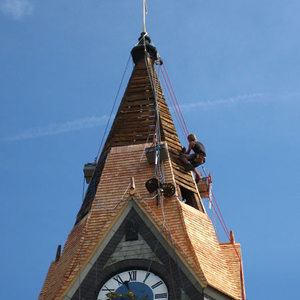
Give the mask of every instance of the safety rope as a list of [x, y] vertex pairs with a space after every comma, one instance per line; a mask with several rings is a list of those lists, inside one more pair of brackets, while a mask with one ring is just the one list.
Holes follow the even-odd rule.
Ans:
[[180, 128], [183, 135], [183, 136], [187, 137], [188, 134], [186, 130], [184, 125], [184, 121], [182, 120], [181, 115], [179, 111], [180, 107], [177, 106], [172, 92], [168, 82], [165, 74], [160, 65], [160, 69], [162, 70], [161, 74], [162, 73], [166, 89], [170, 98], [172, 102], [172, 107], [174, 111], [177, 122]]
[[[164, 206], [163, 195], [162, 193], [160, 200], [161, 200], [161, 209], [163, 220], [161, 227], [160, 225], [160, 230], [162, 234], [166, 234], [168, 235], [171, 242], [171, 248], [173, 252], [173, 255], [172, 255], [178, 270], [179, 276], [180, 285], [183, 286], [183, 282], [181, 273], [179, 267], [179, 260], [178, 258], [175, 250], [176, 248], [174, 240], [169, 226], [166, 219]], [[154, 253], [155, 255], [158, 248], [159, 242], [159, 241], [158, 238], [154, 249]], [[173, 291], [174, 289], [174, 283], [176, 284], [171, 272]], [[149, 210], [153, 209], [148, 205], [148, 203], [146, 200], [145, 205], [146, 205], [148, 210]], [[148, 271], [150, 270], [152, 263], [152, 261], [150, 261], [148, 269]], [[174, 294], [175, 300], [177, 299], [176, 294], [175, 292]], [[171, 265], [169, 261], [169, 265], [171, 269]]]
[[[214, 227], [217, 238], [218, 241], [219, 239], [218, 229], [217, 227], [216, 216], [213, 209], [212, 208], [212, 201], [209, 193], [209, 196], [207, 200], [208, 201], [208, 205], [212, 215], [213, 224], [213, 228]], [[208, 192], [211, 193], [211, 191]]]
[[216, 217], [214, 213], [212, 211], [213, 221], [214, 226], [217, 239], [219, 240], [218, 228], [217, 227]]
[[[154, 142], [155, 148], [155, 176], [157, 179], [159, 174], [160, 175], [162, 183], [164, 183], [164, 173], [163, 162], [160, 161], [160, 148], [161, 143], [160, 120], [158, 103], [157, 94], [158, 86], [157, 88], [158, 81], [154, 74], [155, 70], [154, 71], [150, 65], [149, 67], [148, 61], [149, 55], [146, 48], [145, 39], [145, 35], [144, 38], [145, 64], [147, 69], [148, 75], [153, 93], [155, 102], [156, 119], [155, 138]], [[167, 223], [164, 208], [164, 199], [162, 191], [158, 188], [158, 198], [160, 202], [161, 209], [163, 220], [161, 230], [163, 234], [165, 229], [166, 228], [170, 238], [172, 244], [172, 248], [175, 254], [175, 247], [171, 232], [169, 227]], [[158, 239], [154, 250], [156, 251], [159, 243]], [[148, 269], [149, 271], [152, 263], [151, 261]], [[172, 281], [173, 289], [174, 287], [174, 278]], [[174, 292], [175, 300], [176, 300], [176, 296]], [[147, 201], [146, 204], [148, 207]], [[176, 254], [174, 257], [176, 258]]]
[[[212, 189], [209, 195], [210, 202], [213, 208], [214, 209], [217, 216], [228, 239], [230, 240], [230, 233], [224, 219], [219, 206], [217, 202]], [[206, 178], [207, 177], [208, 179], [208, 175], [204, 167], [205, 166], [201, 166]], [[214, 203], [213, 202], [211, 198], [211, 194], [213, 197]], [[214, 204], [215, 203], [215, 206]]]
[[98, 149], [96, 156], [94, 160], [96, 162], [98, 158], [103, 145], [104, 139], [106, 135], [108, 127], [110, 123], [117, 100], [119, 96], [120, 91], [124, 80], [125, 75], [127, 71], [131, 56], [129, 55], [126, 65], [125, 69], [122, 76], [121, 81], [118, 88], [113, 104], [110, 114], [109, 118], [106, 125], [105, 130], [102, 137], [99, 148]]
[[[166, 91], [165, 96], [169, 96], [167, 98], [171, 100], [170, 106], [172, 109], [176, 119], [178, 125], [183, 137], [186, 137], [186, 134], [184, 130], [184, 126], [183, 125], [180, 116], [179, 118], [179, 113], [171, 92], [170, 88], [167, 82], [166, 77], [162, 71], [161, 71], [163, 79], [161, 82], [163, 86], [164, 91]], [[159, 70], [162, 70], [161, 66], [160, 65]]]
[[[94, 192], [94, 198], [100, 207], [101, 206], [103, 209], [108, 210], [112, 210], [117, 208], [122, 202], [126, 202], [126, 200], [124, 200], [124, 197], [129, 188], [131, 184], [132, 183], [129, 183], [122, 196], [120, 201], [113, 209], [109, 208], [107, 208], [99, 202], [99, 201], [96, 196], [96, 183], [97, 179], [95, 175], [93, 182], [92, 188], [90, 190], [90, 194], [93, 194]], [[138, 166], [142, 165], [140, 164], [142, 160], [145, 155], [145, 149], [147, 145], [150, 135], [150, 129], [149, 127], [148, 136], [145, 145], [140, 158]], [[107, 155], [103, 155], [103, 156], [98, 166], [96, 167], [100, 168], [103, 165]], [[135, 176], [139, 168], [138, 167], [135, 171], [135, 173], [133, 174], [133, 178]], [[85, 180], [84, 182], [84, 187], [85, 185]], [[136, 199], [140, 199], [142, 198], [138, 198]], [[154, 198], [150, 198], [148, 199], [152, 199]], [[84, 176], [83, 179], [84, 181]], [[146, 199], [148, 198], [143, 198]], [[84, 191], [84, 188], [83, 189]]]
[[[155, 146], [159, 147], [157, 154], [158, 164], [158, 173], [159, 173], [161, 178], [161, 182], [164, 183], [164, 166], [162, 162], [160, 162], [160, 155], [161, 135], [160, 131], [159, 114], [158, 106], [157, 97], [156, 98], [156, 104], [157, 102], [156, 108], [158, 113], [157, 116], [156, 128], [157, 130], [156, 134], [158, 137], [158, 144]], [[153, 73], [152, 71], [151, 73], [152, 77], [152, 81], [154, 81], [154, 91], [155, 95], [159, 94], [158, 93], [157, 91], [159, 90], [159, 80], [160, 70], [159, 68], [157, 73], [154, 67]]]
[[171, 91], [175, 100], [176, 106], [179, 113], [179, 116], [182, 122], [185, 134], [187, 136], [189, 133], [186, 123], [184, 118], [179, 104], [171, 82], [166, 68], [165, 65], [166, 64], [162, 64], [164, 72], [165, 72], [167, 79], [168, 82], [170, 86]]
[[[155, 70], [154, 68], [153, 73], [157, 76], [152, 76], [154, 77], [153, 79], [155, 83], [155, 94], [157, 94], [157, 92], [159, 89], [159, 72], [157, 73], [156, 74]], [[164, 166], [162, 161], [161, 163], [160, 160], [159, 160], [160, 163], [159, 164], [159, 171], [161, 179], [161, 182], [164, 183]], [[159, 141], [160, 139], [159, 145], [161, 145], [161, 134], [159, 137]], [[160, 148], [159, 150], [159, 157], [160, 155]], [[160, 125], [158, 122], [158, 126]], [[157, 107], [158, 109], [158, 106]]]
[[[211, 194], [214, 201], [211, 200], [211, 196], [209, 194], [209, 199], [213, 209], [215, 212], [223, 229], [235, 252], [237, 256], [239, 261], [240, 275], [241, 284], [242, 298], [244, 300], [246, 299], [244, 285], [244, 278], [243, 271], [242, 262], [240, 254], [237, 249], [233, 240], [231, 239], [229, 230], [224, 219], [217, 201], [215, 196], [212, 190], [211, 189]], [[208, 177], [208, 176], [204, 167], [203, 165], [202, 167], [203, 171], [206, 177]]]
[[[153, 73], [154, 72], [153, 67], [149, 66], [148, 59], [149, 57], [151, 59], [147, 50], [146, 46], [145, 35], [143, 36], [144, 52], [144, 58], [150, 83], [153, 93], [155, 104], [156, 121], [155, 134], [154, 144], [155, 148], [155, 178], [157, 178], [158, 180], [159, 170], [162, 170], [163, 168], [160, 163], [160, 151], [161, 139], [160, 124], [159, 109], [158, 105], [157, 92], [155, 76]], [[164, 177], [162, 177], [163, 182], [164, 181]]]

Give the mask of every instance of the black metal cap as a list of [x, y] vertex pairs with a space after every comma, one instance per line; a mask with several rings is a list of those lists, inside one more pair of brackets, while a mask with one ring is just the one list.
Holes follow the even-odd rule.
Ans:
[[135, 64], [141, 59], [144, 59], [145, 53], [145, 48], [146, 50], [153, 62], [158, 59], [158, 54], [156, 48], [152, 45], [151, 44], [151, 40], [147, 33], [143, 32], [142, 31], [141, 35], [138, 40], [139, 41], [137, 46], [134, 47], [131, 52], [132, 57]]

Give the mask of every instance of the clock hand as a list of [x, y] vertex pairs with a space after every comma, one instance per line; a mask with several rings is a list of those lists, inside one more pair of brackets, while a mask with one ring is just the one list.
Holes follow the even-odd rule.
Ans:
[[128, 290], [130, 291], [129, 282], [130, 281], [124, 281], [124, 283]]
[[115, 292], [111, 292], [106, 294], [106, 296], [110, 298], [111, 299], [115, 299], [119, 297], [123, 297], [128, 298], [131, 300], [135, 300], [135, 296], [133, 292], [130, 291], [128, 294], [119, 294]]
[[127, 288], [129, 292], [128, 295], [131, 300], [135, 300], [135, 296], [133, 292], [131, 290], [129, 286], [129, 281], [124, 281], [124, 284]]
[[110, 299], [114, 299], [118, 297], [118, 294], [115, 292], [110, 292], [105, 295]]
[[117, 294], [118, 293], [113, 293], [115, 292], [111, 293], [107, 293], [106, 296], [110, 299], [114, 299], [118, 297]]

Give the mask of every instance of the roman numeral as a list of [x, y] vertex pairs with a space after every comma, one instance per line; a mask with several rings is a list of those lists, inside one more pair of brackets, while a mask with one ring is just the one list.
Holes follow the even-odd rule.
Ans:
[[143, 281], [144, 284], [145, 282], [148, 278], [150, 275], [150, 274], [151, 273], [147, 272], [144, 280]]
[[113, 278], [116, 282], [117, 281], [118, 284], [120, 285], [124, 284], [123, 280], [122, 279], [118, 274], [117, 276]]
[[162, 293], [158, 294], [155, 294], [155, 299], [160, 299], [167, 298], [167, 293]]
[[108, 288], [105, 284], [103, 289], [102, 287], [102, 291], [107, 291], [112, 292], [116, 290]]
[[129, 276], [129, 281], [136, 281], [137, 271], [133, 270], [135, 271], [130, 271], [128, 272]]
[[153, 289], [154, 289], [161, 285], [162, 284], [164, 283], [160, 280], [160, 281], [150, 287]]

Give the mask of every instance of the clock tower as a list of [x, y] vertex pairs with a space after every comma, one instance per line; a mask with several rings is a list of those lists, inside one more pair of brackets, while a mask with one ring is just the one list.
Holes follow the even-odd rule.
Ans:
[[140, 37], [136, 46], [131, 51], [134, 67], [125, 92], [99, 159], [94, 166], [85, 197], [62, 251], [58, 248], [56, 258], [51, 264], [38, 300], [63, 300], [156, 299], [168, 300], [221, 299], [245, 299], [240, 247], [233, 239], [227, 243], [219, 242], [210, 219], [205, 210], [198, 187], [190, 171], [186, 171], [179, 157], [182, 148], [154, 66], [162, 63], [145, 30]]

